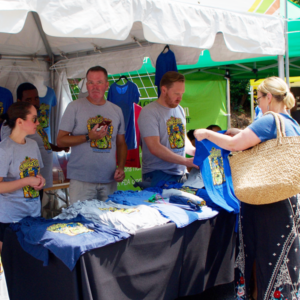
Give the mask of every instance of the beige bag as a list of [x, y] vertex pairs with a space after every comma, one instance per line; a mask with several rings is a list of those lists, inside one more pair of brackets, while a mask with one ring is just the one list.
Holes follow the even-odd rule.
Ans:
[[259, 144], [248, 150], [235, 154], [230, 158], [230, 162], [234, 191], [237, 198], [243, 202], [256, 205], [274, 203], [295, 195], [300, 192], [300, 136], [285, 137], [285, 126], [283, 117], [276, 113], [268, 112], [265, 114], [272, 114], [275, 118], [277, 129], [277, 138]]

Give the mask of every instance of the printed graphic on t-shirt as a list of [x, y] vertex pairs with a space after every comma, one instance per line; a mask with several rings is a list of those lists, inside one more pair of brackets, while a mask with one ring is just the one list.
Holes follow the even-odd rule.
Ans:
[[60, 223], [52, 225], [47, 228], [47, 231], [64, 234], [71, 236], [75, 236], [92, 232], [94, 232], [94, 230], [89, 229], [82, 224], [78, 222], [75, 222], [71, 223]]
[[96, 140], [92, 140], [90, 144], [94, 152], [110, 152], [110, 151], [112, 147], [111, 142], [113, 131], [112, 120], [105, 118], [100, 115], [95, 116], [95, 117], [88, 119], [87, 124], [88, 131], [89, 133], [96, 124], [100, 124], [99, 129], [102, 125], [106, 125], [108, 126], [107, 135], [101, 139]]
[[3, 114], [4, 111], [3, 102], [0, 102], [0, 114]]
[[[40, 171], [39, 162], [37, 159], [26, 157], [24, 161], [22, 162], [21, 163], [19, 168], [20, 172], [20, 178], [33, 177], [34, 177], [39, 174]], [[32, 187], [28, 185], [28, 186], [23, 187], [23, 192], [26, 199], [26, 201], [32, 201], [35, 197], [35, 201], [39, 195], [39, 191], [37, 191]]]
[[99, 207], [98, 209], [102, 211], [118, 212], [126, 214], [129, 214], [135, 212], [139, 212], [139, 209], [133, 208], [129, 208], [127, 209], [123, 208], [119, 208], [113, 207], [103, 208]]
[[181, 118], [179, 118], [171, 117], [167, 122], [166, 124], [169, 137], [170, 146], [174, 153], [175, 152], [181, 152], [185, 145], [185, 128], [182, 122]]
[[38, 133], [41, 137], [42, 138], [45, 150], [47, 150], [47, 152], [51, 152], [52, 150], [49, 142], [47, 133], [45, 131], [41, 125], [40, 123], [37, 127], [37, 131]]
[[38, 113], [38, 118], [39, 122], [43, 129], [49, 127], [49, 118], [50, 106], [47, 104], [43, 104], [45, 103], [41, 104]]
[[198, 190], [197, 188], [194, 188], [186, 186], [182, 186], [180, 189], [180, 190], [191, 194], [196, 195], [196, 194]]
[[224, 182], [226, 181], [225, 177], [223, 159], [221, 154], [221, 150], [213, 147], [210, 152], [209, 161], [210, 166], [213, 179], [213, 184], [216, 185], [220, 185]]

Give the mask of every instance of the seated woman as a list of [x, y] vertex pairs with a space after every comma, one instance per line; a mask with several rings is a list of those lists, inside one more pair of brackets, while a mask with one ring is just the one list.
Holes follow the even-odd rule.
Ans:
[[[299, 249], [300, 245], [299, 228], [300, 219], [299, 217], [300, 209], [297, 195], [282, 201], [265, 205], [252, 205], [241, 202], [241, 212], [242, 232], [240, 249], [244, 255], [238, 260], [244, 265], [240, 267], [240, 275], [239, 290], [245, 283], [246, 295], [238, 299], [248, 299], [249, 289], [249, 283], [253, 266], [256, 262], [257, 299], [300, 299], [300, 260]], [[198, 141], [206, 139], [225, 149], [232, 151], [239, 151], [247, 149], [260, 143], [277, 137], [275, 118], [270, 114], [261, 117], [244, 130], [230, 129], [224, 135], [205, 129], [197, 129], [194, 134]], [[272, 111], [283, 116], [286, 130], [286, 136], [295, 136], [300, 135], [300, 129], [298, 123], [288, 115], [287, 109], [291, 109], [295, 104], [295, 98], [284, 81], [277, 77], [269, 77], [258, 88], [258, 96], [257, 100], [262, 112]]]
[[6, 121], [11, 130], [11, 134], [0, 143], [0, 254], [1, 252], [5, 229], [13, 222], [17, 222], [27, 216], [40, 217], [41, 207], [39, 192], [45, 184], [45, 180], [40, 174], [40, 168], [44, 168], [37, 142], [25, 136], [34, 134], [39, 123], [37, 117], [37, 111], [33, 105], [25, 102], [19, 102], [11, 105], [7, 112], [0, 116], [0, 121]]

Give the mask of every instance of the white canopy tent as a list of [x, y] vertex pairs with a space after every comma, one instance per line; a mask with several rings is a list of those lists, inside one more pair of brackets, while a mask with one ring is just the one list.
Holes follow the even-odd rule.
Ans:
[[[144, 56], [150, 57], [153, 65], [165, 44], [169, 44], [176, 57], [177, 64], [197, 64], [202, 49], [209, 49], [212, 59], [216, 61], [224, 61], [271, 55], [283, 55], [285, 51], [284, 29], [282, 20], [276, 16], [221, 9], [202, 5], [197, 1], [151, 0], [38, 0], [0, 0], [0, 85], [9, 88], [14, 94], [18, 84], [26, 80], [31, 81], [32, 74], [41, 73], [52, 87], [55, 79], [55, 90], [59, 101], [58, 114], [54, 131], [57, 129], [59, 118], [67, 103], [71, 100], [68, 89], [63, 88], [67, 78], [84, 77], [88, 68], [95, 65], [102, 65], [112, 74], [133, 71], [141, 68]], [[252, 0], [245, 0], [241, 2], [255, 2]], [[52, 81], [49, 71], [51, 65]], [[216, 4], [219, 0], [210, 1]], [[54, 69], [58, 71], [54, 76]]]

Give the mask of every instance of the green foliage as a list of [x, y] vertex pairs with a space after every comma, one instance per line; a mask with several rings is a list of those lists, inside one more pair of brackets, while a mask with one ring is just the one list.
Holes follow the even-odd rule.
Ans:
[[80, 91], [80, 90], [78, 86], [78, 85], [81, 80], [81, 78], [77, 78], [79, 79], [70, 79], [68, 80], [69, 84], [70, 91], [72, 96], [72, 100], [76, 100], [78, 99], [78, 95]]
[[300, 5], [300, 0], [290, 0], [293, 2], [299, 5]]
[[249, 107], [250, 101], [250, 97], [249, 93], [250, 89], [250, 84], [249, 80], [230, 80], [230, 93], [231, 109], [236, 112], [240, 113], [244, 113], [247, 108]]

